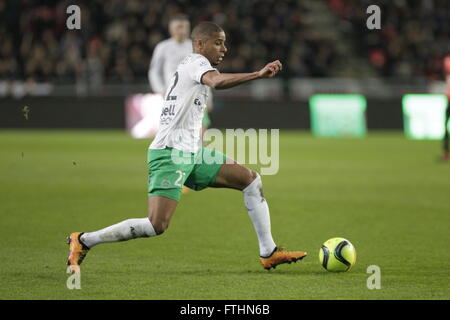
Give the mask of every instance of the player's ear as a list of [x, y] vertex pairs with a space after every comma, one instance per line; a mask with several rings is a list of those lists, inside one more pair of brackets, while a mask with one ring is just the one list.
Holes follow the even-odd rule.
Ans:
[[192, 39], [193, 49], [196, 50], [194, 49], [199, 48], [199, 44], [198, 41], [200, 40], [196, 39]]
[[197, 44], [198, 48], [203, 49], [205, 46], [206, 41], [203, 39], [198, 39], [194, 41], [197, 41]]

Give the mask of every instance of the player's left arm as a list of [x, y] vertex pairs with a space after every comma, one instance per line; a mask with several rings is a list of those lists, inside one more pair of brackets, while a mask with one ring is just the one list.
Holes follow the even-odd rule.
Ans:
[[281, 61], [277, 60], [269, 63], [259, 71], [250, 73], [221, 73], [216, 70], [209, 71], [203, 74], [201, 78], [201, 83], [205, 84], [212, 88], [217, 89], [227, 89], [250, 81], [258, 79], [267, 78], [271, 78], [275, 76], [282, 68]]

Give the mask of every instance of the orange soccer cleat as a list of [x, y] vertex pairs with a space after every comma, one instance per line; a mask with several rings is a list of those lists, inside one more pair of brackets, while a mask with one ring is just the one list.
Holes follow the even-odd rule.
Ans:
[[67, 239], [67, 243], [69, 244], [69, 256], [67, 261], [67, 265], [71, 267], [70, 268], [71, 273], [79, 273], [80, 269], [79, 264], [80, 266], [88, 251], [90, 249], [81, 242], [80, 237], [83, 233], [79, 232], [71, 233]]
[[272, 268], [276, 268], [279, 264], [297, 262], [295, 261], [302, 260], [308, 253], [301, 251], [285, 251], [284, 249], [276, 247], [270, 256], [266, 257], [260, 257], [260, 261], [264, 269], [269, 270]]

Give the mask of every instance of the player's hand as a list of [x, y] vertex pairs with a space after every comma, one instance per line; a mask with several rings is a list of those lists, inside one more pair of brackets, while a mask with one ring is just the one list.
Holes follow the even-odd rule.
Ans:
[[271, 78], [275, 76], [281, 69], [282, 71], [282, 65], [280, 61], [278, 60], [277, 60], [267, 64], [267, 65], [258, 72], [260, 78]]

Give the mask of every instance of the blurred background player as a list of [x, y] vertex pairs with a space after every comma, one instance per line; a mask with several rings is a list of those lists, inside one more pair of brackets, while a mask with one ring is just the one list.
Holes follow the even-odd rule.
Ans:
[[154, 50], [148, 73], [149, 82], [153, 92], [163, 95], [167, 87], [169, 82], [172, 78], [178, 65], [184, 57], [191, 53], [192, 53], [192, 42], [189, 38], [190, 28], [190, 24], [186, 15], [177, 15], [172, 18], [169, 23], [169, 31], [171, 38], [162, 41], [157, 44]]
[[449, 161], [450, 157], [449, 146], [449, 131], [448, 127], [450, 118], [450, 54], [445, 57], [444, 62], [444, 70], [446, 75], [447, 91], [447, 96], [448, 102], [445, 116], [445, 120], [444, 124], [445, 132], [443, 140], [443, 152], [442, 159], [446, 161]]

